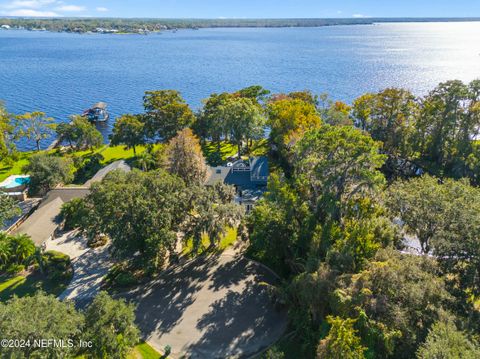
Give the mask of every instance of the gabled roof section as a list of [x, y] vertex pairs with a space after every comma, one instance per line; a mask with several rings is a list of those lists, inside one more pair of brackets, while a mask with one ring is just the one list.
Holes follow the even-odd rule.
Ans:
[[269, 170], [268, 161], [267, 157], [263, 156], [258, 156], [260, 157], [254, 157], [250, 158], [250, 170], [252, 178], [253, 179], [258, 178], [262, 179], [269, 176]]

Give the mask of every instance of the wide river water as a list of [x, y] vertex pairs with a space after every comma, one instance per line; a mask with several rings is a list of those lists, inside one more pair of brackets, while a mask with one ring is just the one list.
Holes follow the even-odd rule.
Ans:
[[[69, 115], [81, 112], [97, 101], [107, 101], [111, 118], [108, 124], [98, 125], [103, 134], [108, 135], [115, 117], [124, 112], [141, 112], [143, 91], [159, 89], [178, 89], [194, 109], [199, 109], [202, 100], [214, 92], [231, 91], [257, 83], [275, 92], [309, 89], [318, 94], [326, 91], [332, 98], [349, 102], [363, 93], [393, 86], [406, 88], [421, 96], [440, 82], [452, 79], [469, 81], [480, 77], [480, 22], [473, 23], [407, 23], [311, 28], [258, 28], [185, 30], [148, 35], [123, 35], [73, 34], [0, 30], [0, 97], [12, 113], [40, 110], [59, 121], [66, 121]], [[18, 144], [22, 151], [32, 147], [23, 142]], [[45, 140], [43, 146], [48, 145], [52, 140]]]

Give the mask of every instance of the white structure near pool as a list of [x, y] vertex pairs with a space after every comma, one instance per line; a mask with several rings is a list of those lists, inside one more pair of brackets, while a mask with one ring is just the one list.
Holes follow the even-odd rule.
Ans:
[[26, 175], [14, 175], [9, 177], [0, 183], [0, 191], [10, 196], [22, 201], [26, 199], [26, 192], [28, 185], [30, 181], [30, 176]]

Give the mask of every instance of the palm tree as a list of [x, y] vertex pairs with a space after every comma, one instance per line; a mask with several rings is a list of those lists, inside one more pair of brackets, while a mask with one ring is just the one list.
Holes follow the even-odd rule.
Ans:
[[18, 264], [24, 264], [35, 254], [36, 248], [33, 242], [29, 236], [24, 234], [14, 236], [11, 241], [12, 243], [12, 253], [16, 258]]
[[45, 264], [44, 258], [43, 254], [44, 252], [43, 248], [39, 247], [36, 247], [35, 250], [34, 256], [35, 260], [39, 267], [40, 273], [44, 274]]
[[154, 168], [156, 164], [156, 162], [155, 158], [152, 153], [148, 152], [150, 151], [145, 151], [137, 156], [136, 160], [137, 164], [142, 170], [142, 171], [146, 172], [149, 170]]
[[4, 266], [6, 266], [10, 258], [11, 254], [11, 245], [10, 240], [7, 234], [3, 232], [0, 232], [0, 263]]

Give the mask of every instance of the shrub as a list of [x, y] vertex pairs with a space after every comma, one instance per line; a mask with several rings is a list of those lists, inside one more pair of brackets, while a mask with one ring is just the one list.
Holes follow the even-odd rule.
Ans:
[[132, 286], [138, 283], [138, 279], [136, 277], [133, 273], [131, 268], [128, 267], [123, 264], [119, 264], [112, 267], [106, 277], [105, 280], [108, 286], [111, 287], [125, 288], [126, 287]]
[[11, 264], [7, 269], [7, 273], [10, 275], [15, 275], [25, 270], [25, 266], [21, 264]]
[[102, 167], [101, 162], [105, 159], [100, 153], [96, 153], [85, 157], [86, 156], [77, 157], [79, 156], [73, 157], [74, 166], [76, 169], [74, 180], [74, 183], [83, 183], [94, 176]]
[[64, 223], [64, 230], [68, 231], [82, 226], [83, 221], [88, 217], [88, 211], [83, 200], [79, 198], [76, 198], [62, 205], [60, 216]]
[[108, 242], [108, 236], [102, 234], [98, 234], [89, 238], [88, 239], [87, 243], [88, 247], [92, 248], [96, 248], [101, 247], [107, 244]]
[[73, 273], [71, 266], [71, 261], [69, 256], [65, 254], [55, 251], [46, 251], [43, 256], [44, 267], [46, 272], [49, 279], [60, 280], [67, 279], [71, 277]]

